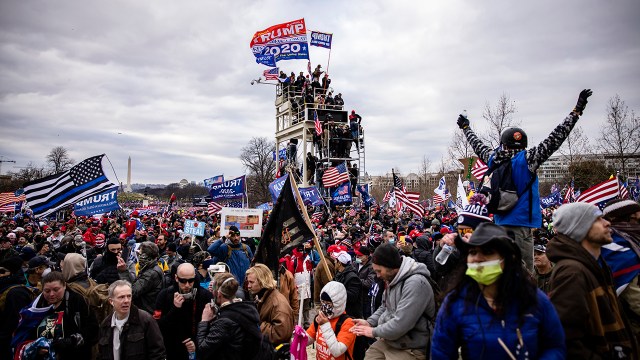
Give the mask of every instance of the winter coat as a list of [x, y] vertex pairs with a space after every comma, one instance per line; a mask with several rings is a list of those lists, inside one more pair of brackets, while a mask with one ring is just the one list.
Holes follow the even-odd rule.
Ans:
[[[497, 225], [536, 228], [540, 227], [542, 223], [542, 214], [538, 205], [540, 201], [538, 181], [536, 172], [540, 165], [546, 161], [560, 147], [571, 131], [580, 117], [572, 111], [563, 122], [554, 129], [549, 136], [538, 145], [525, 150], [504, 150], [500, 148], [494, 150], [484, 144], [480, 138], [468, 127], [463, 130], [465, 136], [479, 158], [491, 167], [495, 163], [499, 163], [510, 160], [512, 164], [512, 178], [517, 187], [520, 196], [514, 208], [505, 214], [495, 214], [494, 220]], [[535, 178], [530, 190], [525, 192], [526, 186], [532, 178]]]
[[[212, 243], [207, 250], [212, 256], [218, 259], [218, 261], [224, 261], [229, 266], [230, 272], [238, 281], [241, 287], [244, 283], [245, 273], [249, 269], [251, 260], [253, 257], [253, 253], [248, 245], [241, 243], [234, 245], [230, 243], [226, 243], [221, 239]], [[229, 248], [231, 248], [231, 256], [229, 256]]]
[[366, 318], [371, 314], [371, 296], [369, 295], [370, 287], [374, 284], [376, 276], [375, 272], [372, 267], [372, 263], [370, 259], [365, 265], [364, 265], [358, 269], [358, 274], [361, 284], [362, 312], [363, 317]]
[[163, 286], [164, 275], [162, 271], [154, 260], [153, 264], [142, 270], [135, 279], [132, 279], [129, 271], [118, 272], [121, 279], [126, 280], [132, 283], [132, 289], [133, 303], [139, 308], [152, 314], [155, 308], [157, 297]]
[[336, 272], [334, 280], [341, 283], [345, 286], [347, 293], [346, 313], [353, 318], [362, 318], [362, 296], [361, 292], [362, 290], [362, 284], [357, 272], [351, 264], [347, 264], [342, 272]]
[[462, 348], [461, 354], [463, 359], [510, 359], [499, 343], [498, 338], [502, 340], [512, 353], [516, 355], [516, 348], [519, 343], [517, 328], [521, 333], [524, 345], [520, 353], [528, 352], [530, 359], [564, 359], [566, 354], [563, 329], [555, 309], [543, 291], [537, 290], [537, 306], [524, 316], [521, 324], [518, 313], [518, 304], [511, 304], [505, 313], [504, 318], [499, 318], [480, 293], [477, 304], [466, 299], [469, 289], [465, 288], [455, 298], [450, 294], [446, 297], [437, 317], [431, 348], [431, 359], [435, 360], [444, 359], [458, 359], [458, 348]]
[[299, 296], [294, 277], [292, 273], [288, 270], [285, 270], [285, 272], [281, 274], [279, 281], [279, 290], [287, 300], [292, 309], [294, 316], [294, 321], [299, 311], [300, 304], [299, 303]]
[[288, 300], [276, 289], [269, 289], [264, 292], [262, 297], [257, 300], [257, 307], [260, 317], [260, 329], [263, 334], [267, 336], [274, 346], [280, 344], [289, 342], [293, 331], [294, 318], [292, 309], [289, 305]]
[[24, 284], [24, 279], [21, 273], [2, 277], [0, 277], [0, 295], [7, 291], [3, 309], [0, 309], [0, 336], [0, 359], [12, 359], [12, 353], [10, 349], [10, 345], [13, 333], [17, 327], [20, 318], [19, 313], [22, 308], [29, 305], [32, 300], [32, 293]]
[[166, 352], [169, 359], [188, 359], [188, 353], [183, 343], [184, 339], [191, 338], [195, 343], [196, 335], [196, 328], [201, 319], [204, 308], [212, 299], [212, 293], [205, 289], [197, 287], [195, 302], [192, 300], [185, 300], [180, 308], [176, 308], [173, 302], [174, 294], [179, 291], [177, 284], [162, 290], [158, 296], [153, 316], [157, 321], [164, 340]]
[[[596, 259], [577, 242], [563, 235], [559, 234], [549, 242], [546, 254], [550, 261], [556, 263], [551, 276], [551, 289], [549, 296], [557, 311], [566, 334], [567, 352], [567, 357], [585, 359], [607, 357], [612, 355], [614, 346], [621, 346], [627, 349], [632, 349], [632, 339], [621, 315], [621, 309], [615, 292], [612, 286], [613, 282], [610, 270], [602, 258]], [[637, 358], [632, 355], [628, 358]]]
[[90, 275], [98, 284], [110, 284], [120, 279], [118, 270], [117, 269], [117, 257], [107, 250], [104, 255], [96, 259], [93, 263], [91, 268]]
[[416, 248], [414, 251], [414, 256], [413, 256], [415, 260], [426, 265], [430, 273], [435, 274], [435, 269], [434, 260], [431, 243], [427, 235], [422, 235], [416, 238]]
[[205, 360], [213, 359], [230, 360], [241, 360], [254, 358], [259, 347], [258, 345], [261, 337], [258, 325], [260, 321], [258, 312], [254, 303], [250, 302], [233, 302], [221, 307], [215, 319], [208, 322], [199, 322], [198, 327], [197, 340], [198, 358]]
[[[120, 360], [165, 360], [166, 358], [164, 345], [162, 335], [156, 322], [151, 315], [146, 312], [139, 309], [133, 304], [130, 310], [129, 317], [123, 328], [121, 336], [121, 347]], [[100, 337], [98, 342], [99, 350], [98, 360], [113, 360], [113, 342], [114, 328], [111, 326], [113, 315], [106, 318], [100, 325]]]
[[408, 257], [402, 257], [402, 263], [397, 274], [389, 284], [383, 295], [383, 304], [366, 320], [373, 327], [373, 337], [383, 338], [387, 345], [397, 349], [417, 349], [425, 351], [432, 334], [432, 330], [429, 320], [435, 318], [435, 304], [433, 291], [426, 277], [430, 275], [426, 266]]

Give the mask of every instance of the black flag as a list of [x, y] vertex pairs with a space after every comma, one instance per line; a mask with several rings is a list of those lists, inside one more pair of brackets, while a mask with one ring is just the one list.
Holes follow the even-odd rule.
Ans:
[[279, 261], [281, 254], [285, 254], [290, 251], [305, 240], [313, 238], [313, 233], [305, 221], [299, 209], [293, 193], [291, 183], [288, 177], [283, 186], [282, 190], [270, 215], [254, 257], [254, 262], [264, 264], [274, 271], [278, 269]]

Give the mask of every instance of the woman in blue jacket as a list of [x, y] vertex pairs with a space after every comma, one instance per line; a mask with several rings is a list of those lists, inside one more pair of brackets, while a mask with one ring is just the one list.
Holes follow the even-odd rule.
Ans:
[[564, 359], [566, 353], [563, 328], [554, 307], [543, 292], [537, 289], [522, 266], [522, 260], [519, 249], [515, 243], [508, 235], [505, 229], [492, 223], [484, 223], [479, 225], [469, 239], [456, 238], [457, 246], [466, 262], [461, 262], [457, 274], [437, 316], [431, 351], [432, 359], [457, 359], [459, 347], [463, 359]]

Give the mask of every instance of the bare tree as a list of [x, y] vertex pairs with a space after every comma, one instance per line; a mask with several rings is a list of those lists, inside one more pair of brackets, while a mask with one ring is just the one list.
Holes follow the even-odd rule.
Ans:
[[418, 172], [419, 180], [419, 191], [424, 197], [428, 192], [428, 188], [429, 178], [431, 173], [432, 163], [431, 159], [427, 155], [423, 155], [420, 163], [419, 174]]
[[61, 146], [56, 146], [58, 147], [54, 147], [46, 157], [47, 163], [53, 174], [61, 173], [69, 169], [74, 165], [75, 161], [69, 157], [67, 149]]
[[[592, 151], [590, 140], [584, 133], [581, 127], [577, 126], [576, 125], [565, 140], [558, 152], [568, 160], [569, 170], [573, 169], [573, 165], [581, 162], [587, 159], [587, 155], [591, 153]], [[570, 179], [575, 178], [576, 174], [569, 171], [568, 177], [565, 181], [570, 181]]]
[[488, 128], [484, 135], [484, 140], [491, 144], [492, 148], [496, 148], [500, 143], [500, 136], [503, 130], [510, 127], [519, 126], [521, 122], [514, 119], [514, 115], [517, 111], [515, 101], [511, 100], [509, 95], [503, 93], [499, 98], [497, 104], [493, 108], [488, 101], [485, 105], [482, 116], [487, 122]]
[[9, 172], [8, 174], [11, 178], [11, 179], [20, 183], [24, 183], [39, 179], [49, 175], [44, 167], [35, 165], [31, 162], [29, 162], [26, 167], [22, 168], [16, 172]]
[[453, 136], [450, 144], [448, 148], [448, 153], [449, 159], [456, 169], [463, 169], [463, 165], [458, 159], [465, 159], [470, 157], [475, 156], [473, 149], [467, 140], [462, 131], [456, 131]]
[[622, 99], [617, 94], [610, 99], [607, 105], [607, 116], [606, 123], [603, 127], [598, 142], [604, 153], [614, 155], [621, 163], [621, 170], [623, 175], [627, 177], [627, 163], [631, 155], [637, 155], [640, 150], [640, 118], [635, 116], [633, 111], [629, 112], [628, 107]]
[[267, 202], [271, 200], [271, 196], [268, 188], [268, 184], [272, 182], [275, 175], [275, 162], [273, 159], [273, 154], [276, 145], [265, 137], [253, 137], [246, 146], [241, 149], [240, 159], [248, 172], [247, 181], [247, 190], [249, 194], [249, 199], [257, 204]]

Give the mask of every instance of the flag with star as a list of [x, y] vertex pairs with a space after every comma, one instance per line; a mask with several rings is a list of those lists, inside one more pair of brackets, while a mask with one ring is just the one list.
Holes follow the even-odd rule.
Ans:
[[102, 160], [105, 155], [103, 154], [86, 159], [64, 172], [56, 174], [30, 182], [25, 184], [24, 191], [27, 203], [33, 212], [35, 217], [45, 217], [62, 208], [67, 205], [73, 204], [88, 197], [95, 195], [116, 186], [105, 176], [102, 165]]

